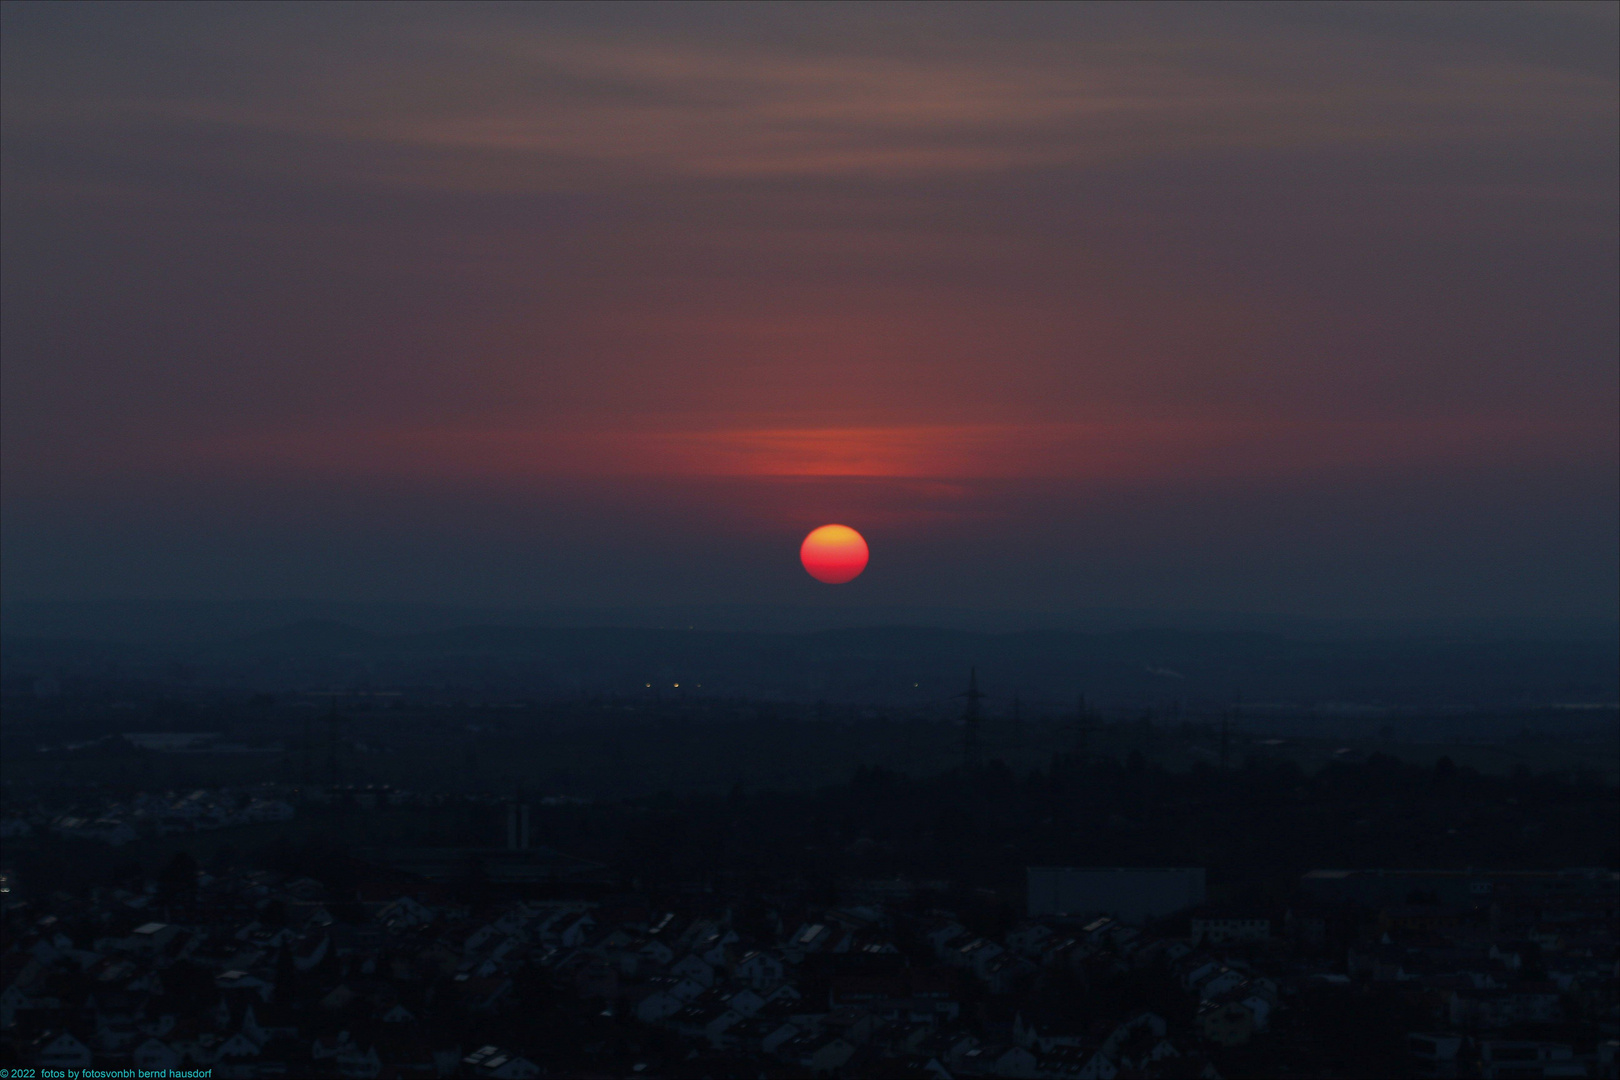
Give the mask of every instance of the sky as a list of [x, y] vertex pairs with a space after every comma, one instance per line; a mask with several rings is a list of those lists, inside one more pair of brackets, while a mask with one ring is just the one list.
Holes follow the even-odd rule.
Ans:
[[[3, 595], [7, 600], [316, 598], [524, 605], [751, 603], [1270, 612], [1323, 616], [1614, 617], [1620, 585], [1620, 126], [1620, 5], [1430, 4], [4, 4], [1, 81]], [[796, 561], [804, 533], [830, 521], [859, 528], [872, 548], [869, 570], [848, 586], [818, 585]]]

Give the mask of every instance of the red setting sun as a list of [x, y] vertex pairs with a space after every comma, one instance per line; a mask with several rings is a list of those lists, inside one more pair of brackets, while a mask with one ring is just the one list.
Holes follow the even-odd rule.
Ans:
[[854, 529], [838, 524], [830, 524], [817, 528], [808, 534], [801, 545], [800, 558], [808, 573], [817, 580], [829, 584], [840, 584], [849, 582], [862, 573], [868, 563], [869, 551], [864, 538]]

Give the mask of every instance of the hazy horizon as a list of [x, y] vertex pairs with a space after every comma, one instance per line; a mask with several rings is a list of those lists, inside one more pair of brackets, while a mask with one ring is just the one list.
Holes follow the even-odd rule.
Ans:
[[212, 600], [89, 599], [83, 600], [7, 600], [0, 604], [0, 631], [9, 636], [122, 640], [196, 641], [218, 639], [313, 623], [339, 624], [382, 635], [483, 628], [691, 629], [722, 632], [815, 633], [845, 629], [933, 629], [995, 634], [1054, 631], [1102, 634], [1163, 631], [1202, 634], [1255, 633], [1328, 640], [1434, 637], [1511, 641], [1606, 638], [1620, 634], [1620, 618], [1544, 617], [1329, 617], [1283, 613], [1173, 609], [1064, 609], [1034, 610], [858, 604], [785, 604], [757, 603], [577, 607], [326, 600], [305, 597]]

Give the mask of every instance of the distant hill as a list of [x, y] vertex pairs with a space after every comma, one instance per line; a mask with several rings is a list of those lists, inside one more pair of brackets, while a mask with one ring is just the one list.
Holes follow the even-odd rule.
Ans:
[[62, 601], [8, 600], [0, 605], [0, 634], [17, 637], [72, 638], [144, 644], [203, 643], [306, 623], [337, 622], [379, 634], [415, 633], [471, 627], [542, 628], [610, 628], [795, 633], [854, 628], [911, 627], [996, 633], [1049, 630], [1101, 633], [1147, 630], [1268, 633], [1318, 640], [1353, 640], [1440, 637], [1506, 641], [1612, 639], [1620, 635], [1620, 621], [1507, 618], [1383, 619], [1321, 618], [1276, 614], [1108, 609], [1054, 612], [830, 603], [822, 606], [746, 604], [584, 608], [483, 607], [467, 605], [303, 600], [183, 601]]
[[379, 640], [379, 635], [342, 622], [324, 619], [305, 619], [288, 625], [255, 632], [238, 638], [227, 647], [258, 655], [280, 652], [289, 652], [302, 654], [373, 648]]
[[995, 708], [1008, 708], [1015, 692], [1030, 707], [1068, 707], [1081, 693], [1100, 703], [1168, 708], [1244, 700], [1254, 704], [1496, 705], [1613, 702], [1620, 697], [1620, 631], [1587, 628], [1539, 638], [1422, 633], [1418, 627], [1386, 636], [1177, 629], [977, 631], [936, 627], [868, 626], [801, 632], [584, 626], [467, 625], [388, 633], [331, 618], [302, 618], [279, 625], [215, 637], [127, 642], [6, 633], [1, 654], [8, 683], [77, 673], [164, 681], [183, 668], [186, 683], [282, 691], [353, 687], [430, 689], [469, 695], [552, 697], [654, 693], [948, 708], [974, 666]]

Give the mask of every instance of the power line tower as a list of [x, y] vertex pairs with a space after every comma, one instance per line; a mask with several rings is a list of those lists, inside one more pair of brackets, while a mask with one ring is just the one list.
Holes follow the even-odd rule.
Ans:
[[338, 711], [338, 695], [334, 691], [331, 702], [331, 709], [327, 718], [328, 724], [328, 763], [329, 783], [334, 786], [338, 783], [339, 766], [340, 725], [345, 718]]
[[306, 714], [303, 721], [302, 757], [300, 779], [300, 799], [307, 799], [313, 776], [314, 735], [312, 717], [308, 714], [314, 712], [311, 708]]
[[967, 691], [961, 695], [966, 701], [964, 716], [964, 741], [963, 745], [964, 767], [970, 770], [976, 770], [982, 765], [983, 751], [981, 741], [981, 720], [979, 704], [986, 696], [979, 690], [975, 666], [970, 671], [970, 682]]
[[1222, 719], [1220, 738], [1220, 770], [1224, 774], [1228, 768], [1230, 731], [1233, 722], [1241, 713], [1241, 691], [1235, 695], [1234, 705]]
[[1083, 764], [1087, 762], [1089, 755], [1090, 718], [1084, 693], [1078, 697], [1076, 720], [1075, 755], [1078, 763]]

